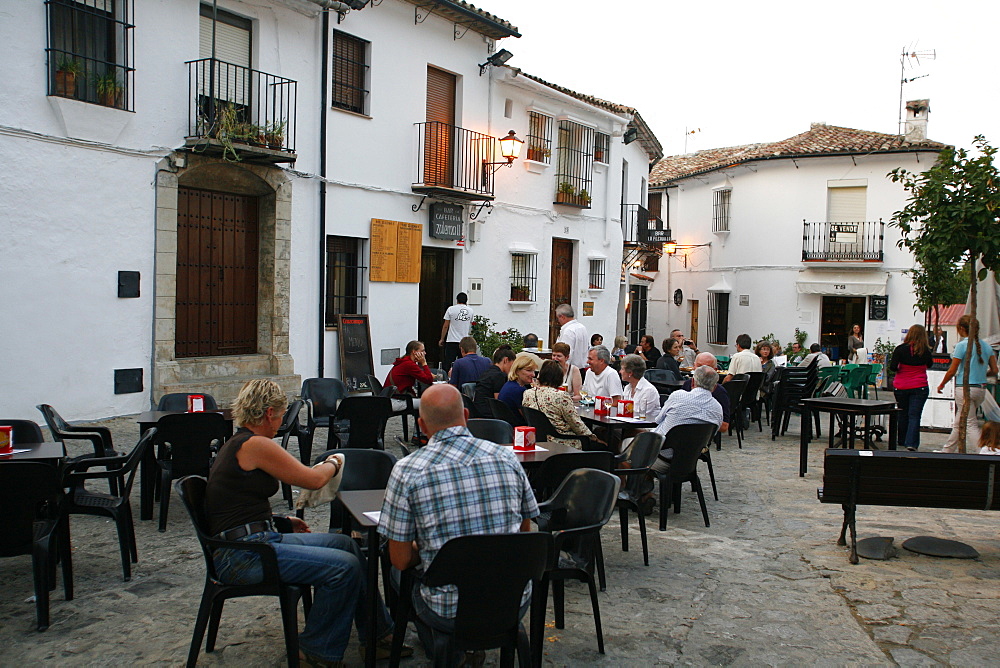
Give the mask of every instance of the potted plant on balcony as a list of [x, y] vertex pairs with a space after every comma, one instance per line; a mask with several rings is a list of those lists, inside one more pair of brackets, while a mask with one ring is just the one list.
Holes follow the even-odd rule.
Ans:
[[102, 75], [95, 74], [93, 78], [97, 93], [99, 103], [110, 107], [121, 108], [124, 87], [117, 78], [117, 75], [113, 70]]
[[571, 204], [575, 203], [575, 197], [576, 191], [572, 184], [566, 181], [562, 181], [557, 188], [556, 199], [556, 203], [566, 203]]
[[272, 123], [267, 126], [266, 135], [266, 143], [269, 149], [280, 150], [284, 147], [284, 134], [286, 125], [286, 121]]
[[586, 189], [581, 189], [577, 196], [578, 202], [583, 206], [589, 206], [591, 202], [591, 197], [589, 193]]
[[530, 288], [526, 285], [511, 285], [510, 301], [530, 301]]
[[58, 62], [55, 74], [55, 94], [59, 96], [75, 98], [77, 86], [76, 79], [81, 72], [82, 68], [79, 62], [72, 58], [64, 56]]

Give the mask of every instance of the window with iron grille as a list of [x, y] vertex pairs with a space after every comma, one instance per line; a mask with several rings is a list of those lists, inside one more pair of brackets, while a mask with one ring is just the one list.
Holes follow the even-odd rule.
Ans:
[[708, 335], [709, 343], [723, 345], [728, 345], [729, 293], [720, 293], [709, 293], [709, 312]]
[[588, 274], [589, 284], [589, 289], [594, 290], [603, 290], [605, 287], [606, 275], [606, 260], [603, 258], [591, 258], [589, 261], [589, 270]]
[[595, 134], [594, 161], [596, 162], [605, 164], [609, 163], [610, 157], [610, 137], [607, 133], [597, 132]]
[[338, 31], [334, 31], [332, 43], [332, 107], [363, 114], [367, 114], [368, 92], [367, 86], [369, 67], [369, 42]]
[[327, 235], [326, 299], [325, 319], [327, 327], [335, 327], [337, 323], [337, 315], [365, 314], [364, 278], [367, 267], [363, 265], [363, 239], [329, 235]]
[[731, 189], [723, 189], [715, 190], [713, 194], [713, 232], [729, 231], [730, 227], [730, 211]]
[[553, 119], [538, 112], [529, 112], [529, 129], [527, 139], [528, 148], [527, 159], [548, 164], [551, 160], [552, 127]]
[[48, 95], [66, 97], [126, 110], [133, 110], [133, 87], [134, 25], [130, 22], [133, 15], [133, 0], [46, 0], [48, 28], [47, 58], [48, 62]]
[[595, 144], [595, 129], [569, 121], [563, 120], [559, 122], [558, 133], [556, 188], [556, 203], [564, 204], [581, 208], [589, 208], [592, 200], [591, 194], [593, 166], [593, 152]]
[[537, 253], [511, 253], [510, 301], [536, 301], [537, 265]]

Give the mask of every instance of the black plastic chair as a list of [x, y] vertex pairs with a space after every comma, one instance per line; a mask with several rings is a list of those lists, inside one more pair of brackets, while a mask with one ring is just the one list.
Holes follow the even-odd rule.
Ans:
[[[43, 415], [53, 440], [62, 443], [66, 454], [66, 440], [86, 440], [91, 442], [94, 452], [64, 459], [64, 465], [70, 465], [83, 459], [116, 457], [120, 454], [114, 450], [111, 432], [107, 427], [99, 426], [71, 426], [59, 415], [51, 405], [43, 404], [35, 406]], [[111, 495], [117, 494], [116, 477], [110, 477], [109, 482]]]
[[[515, 649], [522, 667], [530, 666], [532, 646], [521, 622], [521, 601], [526, 584], [531, 581], [539, 588], [549, 558], [552, 542], [550, 534], [534, 532], [521, 532], [511, 534], [466, 536], [452, 539], [442, 546], [422, 578], [424, 584], [437, 587], [454, 584], [458, 590], [458, 602], [453, 631], [433, 626], [432, 620], [420, 619], [431, 628], [434, 643], [433, 660], [435, 666], [454, 666], [462, 652], [501, 648], [500, 666], [512, 666]], [[406, 571], [401, 582], [401, 605], [397, 606], [393, 648], [390, 666], [397, 666], [412, 606], [413, 571]], [[540, 643], [540, 635], [531, 639]]]
[[217, 402], [212, 395], [201, 393], [169, 393], [164, 395], [159, 399], [156, 410], [161, 411], [188, 411], [188, 397], [194, 394], [200, 394], [204, 400], [204, 411], [214, 411], [218, 410]]
[[489, 418], [474, 418], [467, 420], [467, 428], [474, 437], [500, 444], [507, 444], [513, 442], [514, 428], [506, 421]]
[[[613, 514], [621, 482], [617, 477], [604, 471], [589, 469], [579, 469], [571, 472], [548, 501], [539, 504], [538, 529], [553, 534], [553, 544], [549, 565], [542, 579], [540, 599], [546, 600], [549, 583], [553, 584], [553, 603], [556, 628], [564, 629], [564, 580], [571, 579], [587, 583], [590, 593], [599, 651], [604, 654], [604, 644], [596, 583], [593, 576], [594, 564], [600, 552], [600, 531]], [[560, 560], [560, 554], [571, 549], [582, 560], [571, 565]], [[534, 665], [541, 665], [541, 646], [534, 647]], [[532, 619], [532, 624], [544, 624], [543, 614], [539, 620]]]
[[645, 370], [643, 377], [652, 383], [657, 382], [661, 383], [670, 382], [675, 382], [679, 380], [672, 370], [668, 369], [653, 368]]
[[[210, 536], [205, 508], [206, 479], [199, 476], [189, 476], [176, 481], [175, 488], [190, 516], [206, 562], [206, 580], [197, 616], [187, 662], [189, 668], [196, 666], [201, 643], [207, 629], [206, 653], [214, 650], [224, 603], [231, 598], [261, 595], [278, 596], [280, 603], [288, 667], [294, 668], [299, 665], [297, 609], [298, 601], [302, 597], [307, 616], [311, 605], [309, 586], [285, 583], [280, 580], [276, 554], [270, 544], [220, 540]], [[213, 550], [226, 548], [254, 552], [259, 556], [264, 580], [253, 584], [226, 584], [217, 573], [213, 557]]]
[[367, 375], [368, 381], [375, 396], [388, 397], [396, 401], [398, 405], [393, 407], [391, 412], [390, 417], [400, 417], [402, 422], [403, 436], [404, 440], [408, 440], [408, 417], [413, 415], [414, 421], [414, 431], [417, 431], [416, 422], [419, 412], [417, 408], [414, 404], [414, 397], [406, 394], [399, 394], [395, 392], [395, 387], [391, 385], [383, 387], [380, 381], [373, 375]]
[[673, 448], [673, 455], [669, 470], [665, 473], [653, 472], [659, 483], [660, 524], [658, 530], [665, 531], [669, 509], [667, 493], [671, 493], [675, 513], [680, 510], [681, 483], [690, 482], [698, 497], [706, 527], [710, 526], [704, 495], [697, 472], [697, 465], [701, 452], [708, 447], [717, 429], [716, 425], [708, 423], [676, 425], [667, 433], [663, 448]]
[[736, 374], [727, 382], [723, 386], [729, 395], [730, 409], [730, 425], [729, 429], [731, 434], [735, 431], [738, 441], [738, 445], [741, 450], [742, 446], [743, 420], [741, 409], [741, 404], [744, 393], [748, 385], [749, 379], [746, 374]]
[[31, 555], [34, 585], [37, 631], [45, 631], [49, 626], [49, 591], [55, 588], [56, 562], [61, 559], [65, 600], [73, 600], [73, 575], [68, 518], [62, 510], [64, 495], [58, 467], [38, 462], [11, 461], [0, 464], [0, 506], [3, 510], [0, 525], [0, 557]]
[[[341, 454], [345, 459], [343, 471], [339, 487], [339, 491], [374, 490], [385, 489], [392, 470], [397, 461], [396, 456], [389, 452], [369, 449], [332, 449], [317, 456], [315, 462], [319, 462], [334, 454]], [[330, 515], [328, 531], [350, 534], [352, 527], [352, 518], [345, 510], [339, 498], [334, 498], [330, 503]]]
[[[464, 406], [468, 412], [468, 417], [480, 419], [481, 415], [479, 409], [476, 407], [473, 399], [462, 393], [462, 400]], [[492, 419], [491, 417], [486, 419]]]
[[341, 380], [334, 378], [311, 378], [303, 381], [301, 392], [301, 398], [306, 404], [307, 433], [300, 443], [300, 450], [304, 441], [306, 451], [311, 454], [312, 442], [316, 435], [318, 428], [327, 428], [332, 430], [331, 419], [335, 412], [340, 401], [348, 395], [348, 388]]
[[501, 400], [491, 397], [487, 397], [486, 400], [492, 413], [492, 418], [502, 420], [507, 422], [513, 426], [523, 426], [526, 422]]
[[618, 495], [617, 507], [619, 511], [622, 547], [623, 552], [628, 552], [628, 510], [634, 510], [638, 518], [643, 554], [644, 565], [649, 566], [647, 537], [644, 516], [640, 502], [648, 487], [643, 484], [648, 479], [650, 467], [655, 461], [663, 445], [664, 437], [654, 432], [643, 432], [635, 438], [626, 452], [615, 459], [618, 465], [614, 473], [625, 478], [623, 485]]
[[[780, 434], [784, 434], [788, 427], [791, 413], [803, 410], [801, 399], [813, 396], [818, 379], [818, 371], [816, 357], [805, 367], [778, 367], [778, 374], [774, 383], [774, 397], [772, 409], [771, 427], [773, 440]], [[818, 430], [819, 426], [819, 415], [817, 411], [814, 415]]]
[[475, 399], [475, 392], [476, 382], [463, 383], [460, 389], [461, 393], [471, 399]]
[[539, 441], [546, 441], [555, 438], [567, 440], [574, 440], [579, 442], [581, 450], [589, 450], [591, 445], [590, 437], [586, 436], [574, 434], [564, 434], [557, 431], [547, 416], [542, 411], [526, 406], [522, 406], [522, 411], [528, 426], [534, 427], [536, 431], [536, 439]]
[[158, 420], [155, 442], [157, 449], [156, 462], [159, 469], [160, 510], [158, 531], [165, 533], [169, 508], [171, 481], [190, 475], [199, 475], [207, 477], [215, 454], [223, 443], [227, 427], [226, 422], [220, 412], [194, 412], [165, 415]]
[[764, 381], [764, 372], [751, 372], [747, 374], [748, 378], [748, 382], [742, 394], [740, 405], [740, 415], [742, 418], [748, 411], [750, 416], [750, 422], [757, 422], [760, 431], [762, 434], [762, 424], [759, 397], [761, 388]]
[[[298, 418], [305, 401], [297, 400], [288, 405], [281, 425], [275, 435], [275, 439], [280, 439], [280, 446], [287, 451], [290, 438], [294, 436], [298, 439], [300, 461], [308, 466], [312, 451], [305, 452], [306, 428], [299, 422]], [[289, 509], [293, 509], [293, 503], [291, 487], [288, 483], [281, 482], [281, 486], [283, 497], [288, 505]]]
[[0, 419], [0, 426], [8, 426], [13, 428], [11, 434], [12, 442], [15, 447], [20, 443], [40, 443], [45, 441], [41, 430], [38, 424], [30, 420], [12, 419]]
[[[63, 486], [67, 488], [66, 509], [67, 514], [82, 514], [109, 517], [115, 522], [119, 542], [124, 580], [131, 580], [131, 563], [137, 563], [137, 551], [130, 497], [132, 487], [138, 466], [146, 451], [151, 446], [158, 432], [158, 428], [149, 428], [128, 455], [103, 458], [82, 459], [67, 465], [64, 470]], [[87, 480], [114, 480], [121, 495], [94, 492], [86, 488]], [[105, 471], [92, 471], [88, 469], [99, 466], [107, 467]]]
[[385, 425], [392, 411], [391, 401], [388, 397], [366, 396], [351, 396], [341, 401], [333, 418], [337, 425], [329, 430], [328, 448], [367, 448], [384, 449], [383, 437]]

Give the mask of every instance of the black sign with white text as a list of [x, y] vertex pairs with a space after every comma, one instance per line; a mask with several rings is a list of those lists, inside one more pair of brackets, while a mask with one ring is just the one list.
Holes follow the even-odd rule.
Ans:
[[454, 204], [438, 202], [430, 205], [430, 236], [437, 239], [454, 240], [459, 240], [463, 238], [464, 207]]
[[888, 296], [881, 296], [871, 295], [869, 298], [869, 320], [888, 320]]

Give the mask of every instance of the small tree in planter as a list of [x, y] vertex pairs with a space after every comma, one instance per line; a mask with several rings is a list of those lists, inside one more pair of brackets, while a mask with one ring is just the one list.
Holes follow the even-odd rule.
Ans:
[[64, 56], [58, 62], [55, 74], [55, 95], [60, 96], [74, 98], [76, 97], [77, 84], [76, 79], [80, 75], [82, 68], [79, 62], [72, 58]]
[[497, 348], [504, 344], [508, 344], [516, 353], [523, 348], [523, 340], [518, 330], [511, 328], [497, 332], [496, 325], [490, 319], [477, 315], [472, 323], [471, 334], [476, 340], [482, 355], [491, 358]]

